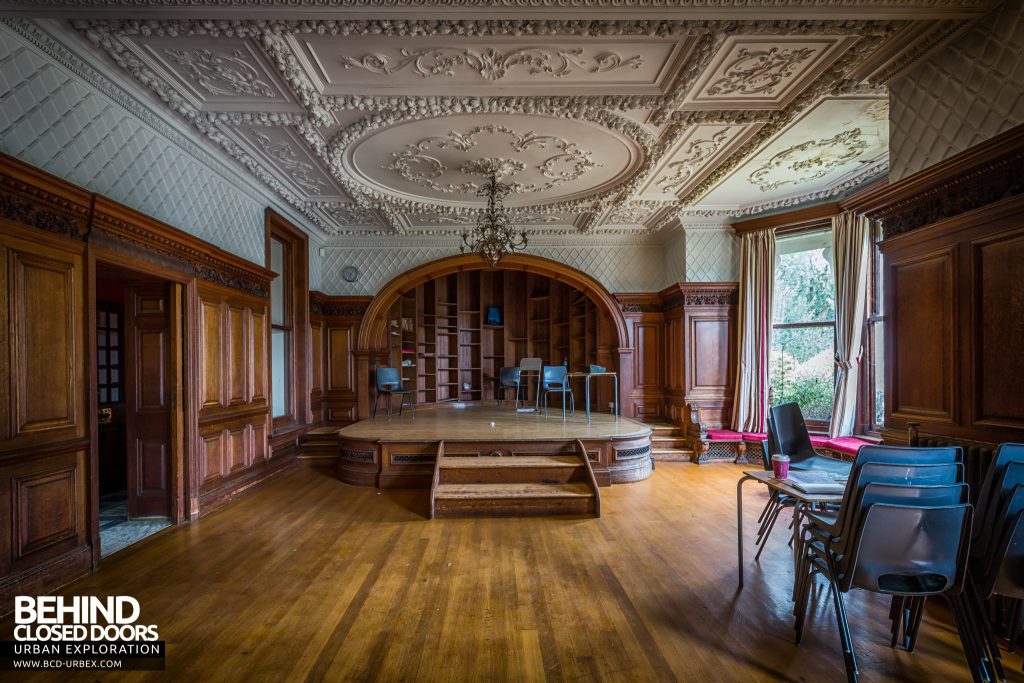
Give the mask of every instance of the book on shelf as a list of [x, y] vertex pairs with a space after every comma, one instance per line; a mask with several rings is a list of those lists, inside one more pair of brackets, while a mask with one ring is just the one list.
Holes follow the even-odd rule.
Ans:
[[802, 471], [789, 471], [786, 481], [798, 489], [806, 493], [819, 495], [842, 494], [845, 489], [845, 482], [837, 479], [824, 472]]

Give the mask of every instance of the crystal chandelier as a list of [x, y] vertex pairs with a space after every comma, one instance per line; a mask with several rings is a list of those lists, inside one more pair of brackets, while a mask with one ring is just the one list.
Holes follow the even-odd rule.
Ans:
[[527, 246], [527, 237], [524, 231], [517, 230], [510, 222], [503, 206], [503, 199], [511, 192], [511, 186], [498, 182], [496, 169], [491, 168], [488, 182], [478, 188], [477, 196], [487, 196], [487, 205], [478, 219], [476, 227], [469, 231], [462, 233], [462, 245], [459, 250], [463, 253], [475, 252], [493, 268], [504, 254], [522, 250]]

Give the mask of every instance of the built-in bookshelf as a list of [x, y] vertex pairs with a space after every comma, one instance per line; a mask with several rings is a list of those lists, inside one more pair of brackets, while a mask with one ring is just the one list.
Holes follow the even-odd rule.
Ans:
[[[540, 357], [547, 366], [566, 363], [574, 370], [597, 362], [600, 319], [595, 304], [585, 294], [563, 283], [538, 274], [498, 269], [460, 272], [431, 280], [402, 295], [390, 310], [391, 364], [401, 369], [404, 387], [416, 390], [417, 403], [489, 401], [497, 397], [497, 379], [502, 367], [516, 367], [524, 357]], [[530, 381], [523, 397], [533, 399], [534, 381]]]

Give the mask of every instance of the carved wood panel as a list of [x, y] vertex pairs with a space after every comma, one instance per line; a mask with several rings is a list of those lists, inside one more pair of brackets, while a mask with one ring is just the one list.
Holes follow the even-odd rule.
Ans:
[[199, 328], [201, 345], [200, 350], [200, 399], [202, 408], [220, 406], [223, 401], [224, 379], [221, 361], [223, 354], [223, 331], [220, 303], [201, 300]]
[[0, 427], [6, 425], [0, 440], [9, 440], [8, 446], [24, 446], [83, 437], [85, 432], [84, 373], [84, 279], [80, 255], [6, 236], [2, 243], [4, 291], [0, 299], [4, 309], [4, 344], [6, 352], [0, 364], [0, 380], [8, 385], [10, 402]]
[[723, 398], [732, 391], [733, 322], [725, 309], [695, 312], [686, 312], [685, 317], [688, 342], [686, 352], [687, 397]]
[[946, 249], [894, 260], [886, 267], [890, 288], [886, 310], [893, 320], [890, 328], [893, 353], [888, 356], [892, 365], [891, 384], [888, 391], [892, 414], [906, 419], [925, 418], [934, 421], [956, 421], [955, 402], [957, 366], [956, 360], [957, 338], [955, 295], [957, 284], [957, 246], [951, 246]]
[[352, 367], [352, 343], [355, 325], [348, 324], [343, 326], [331, 326], [327, 327], [328, 355], [330, 360], [327, 387], [327, 391], [352, 391], [354, 387]]
[[974, 424], [1024, 429], [1024, 394], [1019, 386], [1024, 350], [1024, 285], [1021, 281], [1024, 270], [1024, 219], [1018, 228], [974, 243], [973, 254], [975, 335], [973, 361], [975, 367], [974, 406]]

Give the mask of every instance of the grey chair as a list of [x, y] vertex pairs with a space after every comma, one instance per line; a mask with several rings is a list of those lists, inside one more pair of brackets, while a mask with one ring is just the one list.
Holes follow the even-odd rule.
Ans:
[[[385, 398], [388, 420], [392, 418], [392, 404], [391, 397], [397, 395], [401, 397], [399, 415], [402, 415], [406, 403], [405, 396], [414, 396], [414, 390], [403, 388], [401, 375], [397, 368], [383, 367], [376, 369], [376, 396], [373, 408], [372, 417], [376, 417], [379, 402], [381, 398]], [[410, 399], [408, 403], [414, 418], [414, 399]]]

